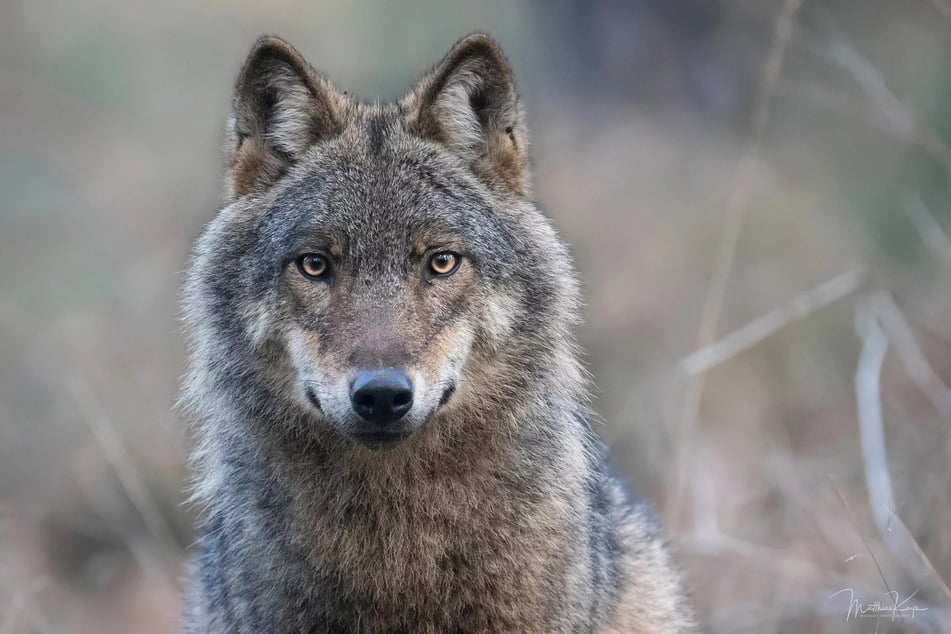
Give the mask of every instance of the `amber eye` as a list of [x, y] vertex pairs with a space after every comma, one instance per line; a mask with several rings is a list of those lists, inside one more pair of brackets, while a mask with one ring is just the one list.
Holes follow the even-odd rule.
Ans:
[[447, 276], [455, 272], [458, 267], [462, 257], [455, 253], [447, 251], [432, 254], [428, 264], [431, 273], [437, 276]]
[[299, 257], [297, 261], [298, 267], [302, 274], [309, 278], [316, 279], [320, 279], [326, 277], [330, 270], [330, 266], [327, 258], [319, 254], [309, 253]]

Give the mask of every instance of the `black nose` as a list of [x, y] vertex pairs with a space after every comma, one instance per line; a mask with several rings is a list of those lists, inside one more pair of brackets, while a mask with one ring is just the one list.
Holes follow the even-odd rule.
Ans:
[[404, 371], [394, 369], [377, 370], [360, 372], [351, 386], [351, 401], [354, 411], [362, 418], [381, 426], [387, 425], [402, 418], [411, 408], [413, 399], [412, 384]]

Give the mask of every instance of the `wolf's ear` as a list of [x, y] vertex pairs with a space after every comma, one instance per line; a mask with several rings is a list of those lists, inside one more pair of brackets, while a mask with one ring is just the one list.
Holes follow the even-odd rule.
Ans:
[[226, 148], [227, 170], [227, 194], [230, 201], [251, 192], [263, 190], [275, 182], [315, 143], [338, 134], [342, 128], [340, 114], [344, 100], [327, 80], [318, 74], [289, 43], [277, 37], [265, 36], [256, 42], [237, 79], [231, 115], [228, 124]]
[[511, 68], [498, 45], [488, 35], [472, 34], [458, 41], [431, 73], [422, 79], [407, 99], [411, 126], [418, 135], [442, 144], [469, 162], [475, 172], [491, 186], [501, 188], [520, 195], [529, 195], [531, 187], [527, 151], [528, 135]]

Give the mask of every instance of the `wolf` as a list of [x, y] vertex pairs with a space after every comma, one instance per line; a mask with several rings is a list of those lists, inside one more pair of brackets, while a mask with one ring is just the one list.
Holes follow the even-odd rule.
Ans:
[[678, 573], [649, 510], [631, 498], [609, 470], [605, 448], [589, 425], [588, 386], [573, 332], [579, 320], [578, 285], [566, 246], [533, 200], [525, 118], [510, 65], [490, 36], [466, 36], [401, 100], [386, 105], [361, 103], [336, 88], [283, 39], [265, 36], [255, 44], [238, 77], [227, 127], [225, 205], [196, 241], [183, 292], [183, 311], [190, 352], [181, 401], [195, 425], [195, 497], [203, 509], [201, 535], [191, 556], [184, 621], [185, 632], [684, 632], [694, 626]]

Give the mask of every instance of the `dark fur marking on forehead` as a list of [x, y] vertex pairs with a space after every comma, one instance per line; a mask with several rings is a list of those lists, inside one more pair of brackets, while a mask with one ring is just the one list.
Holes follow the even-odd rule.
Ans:
[[417, 163], [413, 165], [422, 179], [436, 190], [442, 195], [453, 200], [459, 201], [463, 201], [469, 198], [481, 198], [476, 189], [468, 183], [463, 180], [445, 172], [441, 172], [424, 163]]
[[367, 122], [367, 127], [368, 149], [371, 156], [379, 156], [382, 152], [384, 145], [386, 129], [386, 121], [380, 116], [376, 116], [370, 118]]

